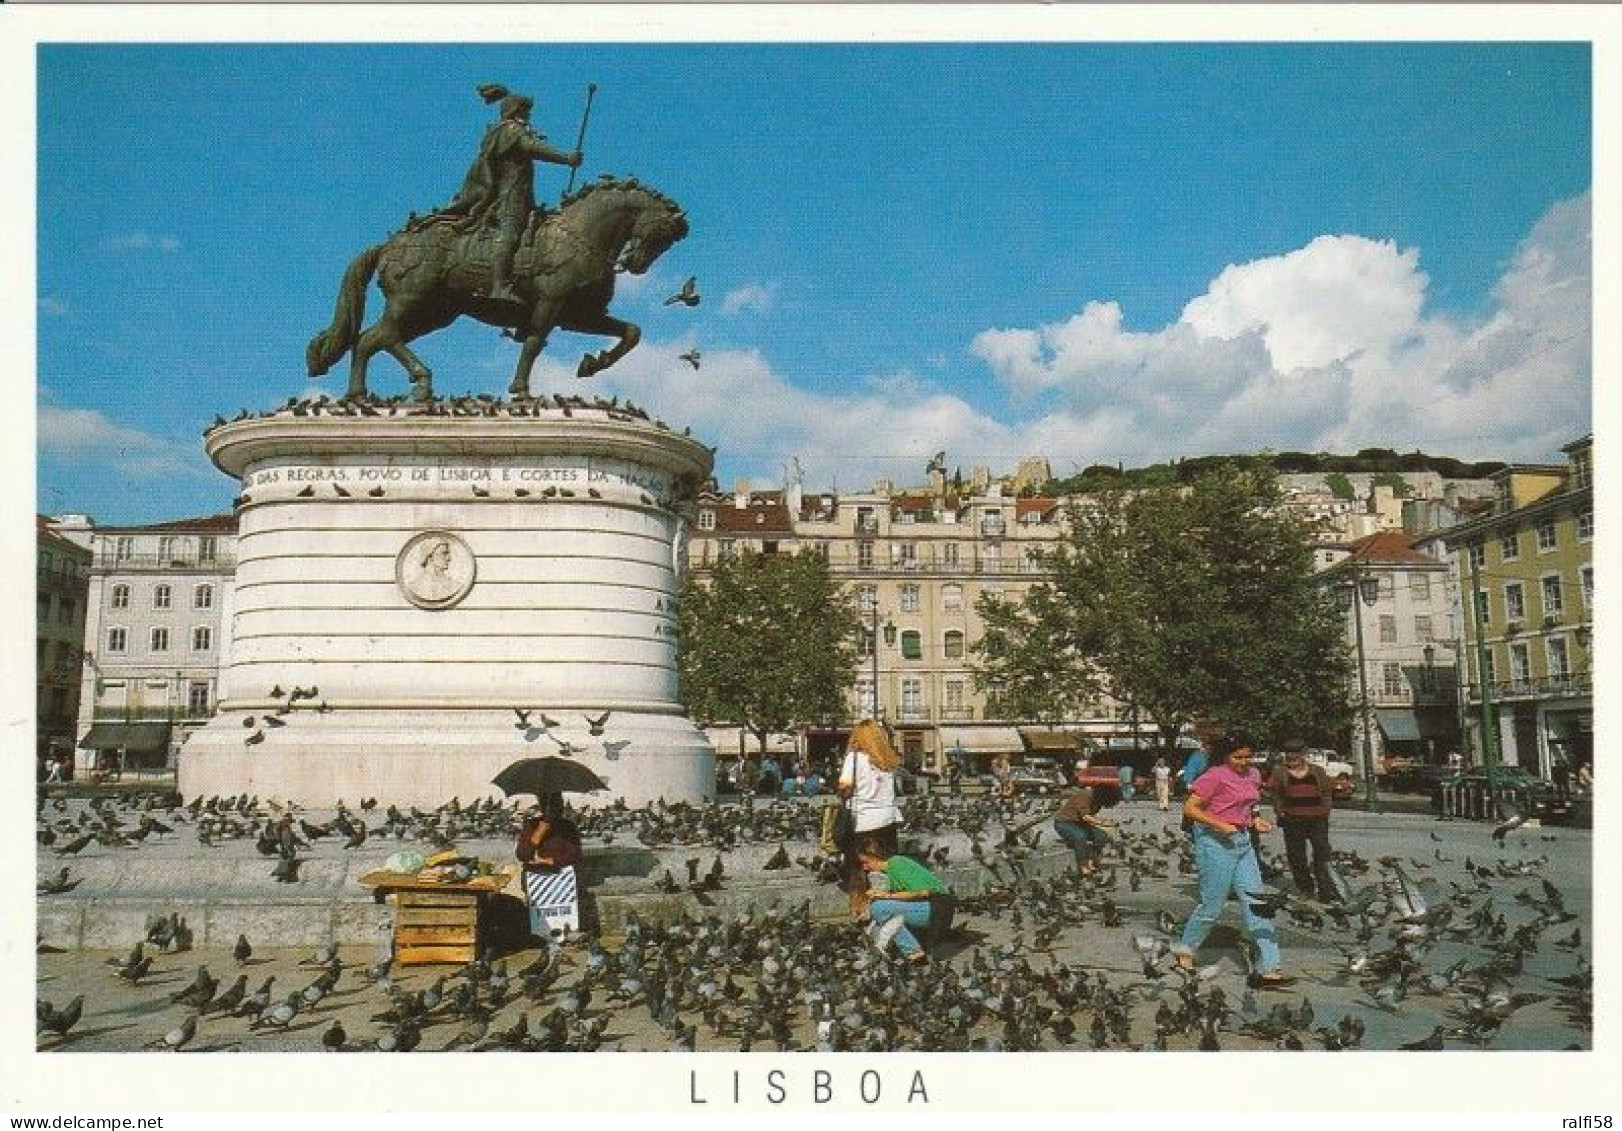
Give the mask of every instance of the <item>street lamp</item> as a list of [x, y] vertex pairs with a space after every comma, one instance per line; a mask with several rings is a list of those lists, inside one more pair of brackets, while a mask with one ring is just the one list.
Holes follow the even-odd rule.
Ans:
[[1377, 798], [1367, 677], [1365, 649], [1361, 610], [1356, 597], [1361, 596], [1361, 603], [1372, 606], [1377, 601], [1379, 593], [1379, 581], [1354, 570], [1350, 578], [1340, 584], [1339, 592], [1342, 608], [1352, 611], [1355, 628], [1362, 724], [1363, 769], [1365, 778], [1365, 801], [1370, 812], [1377, 809]]
[[[873, 590], [870, 610], [871, 674], [873, 694], [873, 717], [875, 721], [881, 720], [883, 716], [880, 704], [879, 683], [879, 643], [881, 630], [879, 623], [879, 607], [876, 591]], [[887, 619], [882, 629], [884, 643], [888, 646], [893, 645], [896, 637], [896, 626]]]

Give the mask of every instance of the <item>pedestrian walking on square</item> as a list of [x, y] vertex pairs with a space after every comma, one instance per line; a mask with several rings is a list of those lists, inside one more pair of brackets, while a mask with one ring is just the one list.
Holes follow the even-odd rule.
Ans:
[[1569, 762], [1560, 753], [1552, 756], [1550, 774], [1553, 781], [1557, 796], [1562, 800], [1569, 798], [1571, 790], [1571, 770]]
[[1072, 849], [1080, 874], [1087, 876], [1096, 872], [1096, 862], [1102, 847], [1110, 835], [1112, 824], [1098, 816], [1100, 805], [1092, 789], [1080, 783], [1085, 770], [1079, 767], [1073, 771], [1076, 788], [1067, 792], [1053, 819], [1054, 832]]
[[1591, 793], [1593, 788], [1593, 779], [1591, 763], [1586, 760], [1578, 764], [1576, 781], [1579, 792], [1586, 794]]
[[857, 857], [865, 878], [869, 874], [883, 875], [884, 891], [875, 891], [865, 886], [861, 899], [870, 922], [872, 936], [881, 950], [893, 942], [903, 957], [912, 964], [923, 965], [928, 959], [912, 929], [932, 925], [938, 901], [947, 894], [944, 883], [925, 866], [909, 857], [883, 850], [875, 839], [861, 837]]
[[1186, 757], [1182, 766], [1176, 775], [1181, 783], [1182, 791], [1186, 797], [1193, 784], [1207, 769], [1210, 764], [1207, 752], [1207, 741], [1202, 738], [1200, 747]]
[[1212, 745], [1213, 766], [1195, 779], [1183, 809], [1190, 823], [1198, 882], [1199, 901], [1171, 950], [1180, 968], [1194, 970], [1194, 954], [1216, 924], [1230, 895], [1238, 897], [1242, 928], [1256, 946], [1257, 958], [1249, 984], [1254, 988], [1279, 988], [1293, 983], [1295, 979], [1280, 972], [1281, 956], [1273, 921], [1257, 914], [1252, 906], [1263, 888], [1259, 865], [1250, 831], [1271, 832], [1271, 824], [1254, 814], [1262, 786], [1260, 773], [1252, 766], [1254, 752], [1247, 737], [1226, 736]]
[[865, 910], [863, 898], [867, 888], [866, 876], [858, 857], [857, 843], [870, 842], [886, 857], [898, 852], [898, 828], [901, 816], [896, 800], [896, 771], [901, 767], [901, 759], [881, 726], [872, 719], [862, 719], [853, 729], [839, 776], [836, 791], [841, 802], [850, 809], [854, 834], [845, 849], [844, 874], [846, 891], [850, 898], [853, 913], [860, 914]]
[[1268, 781], [1269, 800], [1284, 836], [1287, 859], [1296, 889], [1306, 898], [1316, 898], [1324, 903], [1338, 902], [1329, 871], [1330, 856], [1329, 823], [1332, 806], [1332, 785], [1325, 770], [1306, 761], [1304, 740], [1293, 738], [1282, 743], [1283, 763], [1274, 769]]
[[1163, 756], [1157, 758], [1152, 771], [1158, 807], [1162, 811], [1169, 810], [1170, 790], [1172, 773], [1166, 760]]
[[1126, 802], [1132, 801], [1135, 795], [1134, 767], [1129, 763], [1124, 761], [1118, 772], [1118, 778], [1120, 783], [1121, 801]]

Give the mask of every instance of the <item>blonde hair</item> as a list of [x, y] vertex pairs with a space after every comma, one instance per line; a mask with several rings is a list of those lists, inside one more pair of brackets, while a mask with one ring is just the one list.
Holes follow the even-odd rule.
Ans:
[[850, 749], [862, 751], [875, 768], [887, 772], [893, 772], [901, 766], [901, 757], [895, 750], [883, 728], [872, 719], [863, 719], [856, 724], [852, 731], [849, 743]]

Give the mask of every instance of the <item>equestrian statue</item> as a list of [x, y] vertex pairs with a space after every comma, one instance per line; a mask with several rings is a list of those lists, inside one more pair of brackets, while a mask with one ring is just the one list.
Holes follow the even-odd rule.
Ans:
[[[356, 256], [343, 277], [331, 326], [310, 340], [306, 361], [312, 378], [326, 373], [347, 351], [351, 356], [346, 400], [366, 398], [368, 360], [380, 350], [389, 353], [409, 372], [415, 401], [432, 399], [432, 373], [407, 344], [466, 315], [502, 329], [522, 344], [509, 393], [527, 399], [532, 368], [553, 329], [617, 338], [609, 350], [583, 356], [576, 373], [582, 379], [612, 365], [638, 344], [640, 328], [608, 313], [618, 270], [640, 275], [690, 230], [681, 206], [650, 187], [607, 175], [566, 197], [556, 212], [535, 206], [533, 163], [537, 160], [579, 168], [580, 147], [567, 154], [553, 148], [528, 125], [533, 100], [490, 84], [479, 90], [486, 102], [500, 101], [499, 118], [489, 127], [459, 194], [445, 207], [409, 221], [403, 230]], [[367, 288], [375, 275], [386, 300], [383, 314], [362, 331]]]

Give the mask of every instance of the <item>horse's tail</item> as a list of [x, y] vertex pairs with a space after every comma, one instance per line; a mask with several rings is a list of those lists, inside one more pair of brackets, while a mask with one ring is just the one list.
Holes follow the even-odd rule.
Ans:
[[313, 338], [308, 345], [306, 358], [309, 375], [314, 378], [325, 374], [337, 360], [356, 343], [365, 308], [367, 287], [375, 271], [385, 245], [380, 244], [368, 249], [355, 258], [345, 273], [338, 295], [332, 324]]

